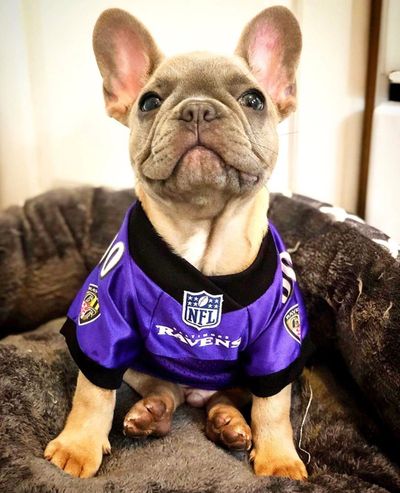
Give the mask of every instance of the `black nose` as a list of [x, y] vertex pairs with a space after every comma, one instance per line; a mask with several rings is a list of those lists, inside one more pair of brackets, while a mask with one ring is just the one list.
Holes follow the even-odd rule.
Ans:
[[215, 108], [211, 103], [204, 101], [199, 100], [195, 101], [194, 100], [186, 102], [181, 110], [180, 119], [181, 119], [187, 122], [194, 122], [199, 123], [203, 121], [209, 122], [217, 118], [217, 112]]

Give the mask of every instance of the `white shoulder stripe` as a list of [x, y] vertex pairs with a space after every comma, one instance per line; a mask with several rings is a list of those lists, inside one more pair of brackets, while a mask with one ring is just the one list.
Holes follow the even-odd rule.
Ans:
[[286, 266], [283, 263], [282, 265], [282, 271], [284, 274], [295, 282], [296, 280], [296, 275], [293, 269], [293, 268]]
[[291, 264], [292, 266], [292, 261], [290, 255], [287, 251], [285, 251], [280, 253], [280, 257], [282, 261], [285, 260]]

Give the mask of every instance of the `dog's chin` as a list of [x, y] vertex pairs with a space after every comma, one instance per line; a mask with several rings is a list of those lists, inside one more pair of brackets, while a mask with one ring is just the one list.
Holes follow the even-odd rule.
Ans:
[[263, 177], [241, 171], [228, 164], [214, 151], [203, 146], [195, 146], [186, 151], [178, 161], [169, 177], [162, 180], [146, 180], [153, 192], [164, 198], [200, 205], [215, 203], [233, 196], [239, 196], [248, 194], [259, 187]]
[[213, 151], [203, 146], [195, 146], [187, 151], [179, 160], [174, 170], [174, 174], [177, 182], [183, 189], [199, 186], [209, 186], [217, 188], [224, 187], [226, 183], [227, 167], [222, 158]]

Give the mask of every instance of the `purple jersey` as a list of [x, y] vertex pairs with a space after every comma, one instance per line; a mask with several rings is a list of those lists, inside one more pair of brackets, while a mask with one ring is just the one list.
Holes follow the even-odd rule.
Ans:
[[302, 370], [309, 351], [308, 328], [305, 309], [290, 257], [278, 233], [271, 222], [256, 259], [245, 271], [236, 274], [219, 276], [206, 276], [181, 257], [175, 254], [153, 228], [139, 202], [135, 202], [127, 212], [121, 228], [99, 263], [91, 273], [69, 309], [67, 321], [61, 330], [66, 339], [72, 355], [83, 373], [97, 386], [111, 389], [120, 387], [124, 371], [130, 368], [170, 381], [203, 389], [216, 390], [240, 385], [249, 388], [256, 396], [272, 396], [296, 378]]

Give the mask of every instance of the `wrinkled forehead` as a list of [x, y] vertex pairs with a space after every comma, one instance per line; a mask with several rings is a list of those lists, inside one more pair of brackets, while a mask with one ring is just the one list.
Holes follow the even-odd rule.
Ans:
[[232, 57], [217, 55], [213, 55], [209, 53], [197, 52], [172, 57], [164, 60], [156, 70], [151, 78], [147, 87], [151, 86], [151, 90], [171, 92], [178, 87], [185, 92], [195, 94], [212, 94], [222, 87], [230, 92], [234, 92], [243, 88], [258, 87], [257, 82], [244, 61], [237, 57]]

